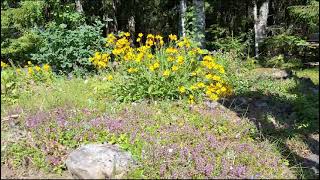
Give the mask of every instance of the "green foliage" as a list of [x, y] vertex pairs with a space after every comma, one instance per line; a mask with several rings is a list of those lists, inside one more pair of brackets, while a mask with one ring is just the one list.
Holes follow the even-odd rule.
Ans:
[[95, 51], [104, 49], [104, 45], [105, 41], [101, 35], [101, 30], [102, 24], [98, 22], [95, 26], [83, 25], [73, 30], [68, 30], [64, 24], [58, 26], [54, 24], [44, 31], [40, 31], [39, 35], [44, 41], [39, 51], [31, 55], [33, 60], [40, 64], [44, 64], [45, 63], [50, 64], [55, 72], [63, 73], [67, 73], [74, 72], [78, 74], [82, 74], [91, 70], [93, 70], [93, 66], [91, 64], [88, 59]]
[[309, 33], [314, 32], [318, 32], [319, 30], [319, 2], [315, 1], [313, 1], [309, 4], [311, 5], [301, 6], [292, 6], [288, 8], [289, 15], [290, 15], [293, 20], [293, 23], [298, 23], [299, 25], [306, 26], [308, 27], [308, 31]]
[[1, 11], [1, 30], [3, 31], [13, 28], [19, 31], [23, 31], [23, 30], [44, 24], [44, 17], [43, 13], [44, 3], [43, 1], [23, 1], [20, 3], [20, 7], [16, 8], [11, 8]]
[[84, 23], [85, 18], [78, 12], [76, 11], [74, 1], [70, 2], [71, 1], [55, 0], [44, 0], [46, 4], [46, 7], [48, 10], [47, 20], [51, 20], [57, 24], [66, 24], [68, 29], [74, 29]]
[[44, 153], [41, 152], [40, 149], [34, 147], [30, 147], [30, 146], [28, 143], [24, 142], [16, 142], [18, 143], [14, 143], [9, 146], [6, 152], [6, 156], [12, 157], [11, 158], [12, 164], [15, 168], [20, 167], [23, 165], [27, 165], [30, 163], [30, 159], [31, 159], [31, 163], [35, 166], [44, 169], [46, 169], [48, 166], [46, 162]]
[[287, 34], [287, 33], [277, 35], [273, 36], [266, 39], [265, 40], [261, 46], [264, 55], [268, 57], [272, 57], [281, 54], [285, 56], [285, 58], [288, 57], [297, 56], [295, 57], [303, 56], [303, 55], [309, 48], [309, 43], [300, 37], [292, 35]]
[[[41, 39], [39, 35], [34, 31], [30, 31], [26, 32], [20, 37], [16, 39], [8, 39], [8, 41], [2, 43], [1, 54], [1, 56], [5, 59], [10, 59], [16, 64], [25, 64], [31, 57], [31, 53], [33, 53], [37, 52], [39, 48], [41, 43]], [[7, 44], [9, 45], [4, 45]]]
[[45, 21], [43, 12], [44, 6], [43, 1], [22, 1], [17, 8], [9, 8], [1, 11], [1, 57], [7, 60], [10, 59], [17, 63], [24, 63], [30, 59], [30, 53], [35, 52], [39, 46], [40, 40], [37, 36], [31, 29], [35, 27], [43, 26]]
[[230, 52], [235, 54], [240, 57], [245, 58], [243, 57], [248, 56], [253, 53], [251, 49], [253, 42], [252, 36], [252, 32], [244, 33], [240, 34], [239, 36], [235, 36], [231, 33], [225, 28], [220, 27], [216, 25], [213, 25], [206, 29], [207, 37], [207, 45], [209, 49], [220, 50], [224, 51], [225, 52]]
[[50, 69], [50, 67], [46, 66], [46, 68], [38, 66], [36, 66], [30, 65], [32, 66], [27, 66], [24, 68], [9, 67], [1, 70], [1, 102], [4, 103], [13, 104], [17, 102], [17, 99], [24, 94], [26, 94], [30, 93], [30, 86], [43, 83], [43, 84], [47, 84], [51, 83], [53, 79], [53, 75]]

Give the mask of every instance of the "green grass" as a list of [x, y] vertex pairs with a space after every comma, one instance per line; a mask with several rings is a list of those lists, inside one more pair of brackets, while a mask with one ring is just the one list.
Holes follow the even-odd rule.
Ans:
[[319, 85], [319, 68], [317, 67], [313, 68], [305, 69], [297, 70], [296, 72], [298, 77], [301, 77], [310, 78], [315, 85]]

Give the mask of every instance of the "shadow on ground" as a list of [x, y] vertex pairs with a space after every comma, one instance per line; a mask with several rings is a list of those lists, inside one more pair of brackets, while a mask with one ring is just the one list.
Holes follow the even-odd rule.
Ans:
[[[221, 102], [226, 107], [237, 113], [241, 117], [245, 117], [254, 122], [262, 136], [274, 142], [276, 141], [283, 157], [289, 160], [290, 167], [298, 169], [297, 177], [311, 179], [319, 178], [319, 90], [319, 86], [314, 84], [310, 79], [304, 78], [300, 78], [291, 73], [291, 77], [296, 81], [296, 88], [290, 89], [290, 93], [296, 94], [296, 98], [291, 100], [281, 97], [276, 94], [268, 94], [258, 91], [253, 91], [229, 98]], [[288, 145], [287, 141], [293, 137], [298, 137], [307, 145], [308, 153], [300, 152]]]

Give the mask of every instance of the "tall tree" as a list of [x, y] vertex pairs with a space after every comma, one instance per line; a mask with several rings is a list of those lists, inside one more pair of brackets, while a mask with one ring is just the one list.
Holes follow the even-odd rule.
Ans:
[[187, 36], [186, 35], [186, 27], [185, 29], [186, 16], [187, 4], [186, 0], [180, 0], [180, 9], [179, 7], [180, 13], [180, 35], [183, 37]]
[[205, 9], [204, 0], [193, 0], [193, 5], [195, 9], [195, 27], [196, 37], [195, 35], [196, 41], [200, 42], [200, 45], [203, 49], [205, 46]]
[[254, 16], [254, 23], [255, 41], [255, 56], [258, 57], [259, 57], [259, 45], [264, 39], [266, 37], [267, 23], [269, 11], [269, 4], [270, 0], [265, 0], [262, 4], [259, 9], [259, 14], [258, 11], [258, 4], [256, 0], [254, 2], [253, 14]]

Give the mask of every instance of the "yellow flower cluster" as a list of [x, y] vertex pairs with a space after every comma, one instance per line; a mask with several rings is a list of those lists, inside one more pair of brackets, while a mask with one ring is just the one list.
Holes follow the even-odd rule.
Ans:
[[99, 69], [103, 69], [107, 67], [108, 65], [108, 63], [110, 59], [110, 54], [106, 53], [104, 53], [96, 52], [93, 57], [90, 57], [89, 60], [94, 65]]
[[[206, 96], [212, 100], [216, 100], [231, 93], [231, 89], [225, 80], [225, 72], [224, 67], [217, 63], [217, 59], [208, 53], [207, 50], [199, 48], [188, 38], [182, 38], [178, 40], [178, 36], [170, 34], [168, 38], [169, 43], [165, 46], [163, 37], [159, 35], [148, 34], [143, 44], [144, 35], [140, 32], [136, 40], [139, 44], [138, 48], [131, 45], [129, 38], [131, 33], [122, 33], [117, 36], [113, 34], [108, 35], [106, 39], [106, 46], [111, 49], [114, 56], [114, 60], [119, 61], [121, 65], [120, 68], [124, 69], [128, 74], [134, 78], [148, 79], [152, 78], [155, 80], [162, 81], [164, 80], [173, 84], [169, 88], [174, 88], [173, 93], [181, 94], [179, 96], [187, 96], [191, 104], [195, 102], [197, 96]], [[106, 68], [110, 58], [110, 54], [96, 52], [94, 56], [89, 59], [100, 69]], [[203, 56], [202, 60], [196, 60], [202, 56]], [[107, 78], [111, 80], [113, 78]]]
[[[41, 67], [38, 65], [34, 65], [29, 61], [28, 60], [28, 65], [25, 66], [25, 67], [27, 70], [27, 74], [29, 75], [33, 75], [41, 73], [51, 72], [51, 68], [50, 65], [46, 64], [45, 64]], [[17, 74], [19, 74], [23, 71], [19, 68], [16, 69]]]
[[6, 62], [1, 61], [1, 68], [5, 68], [8, 67], [8, 64], [4, 63]]

